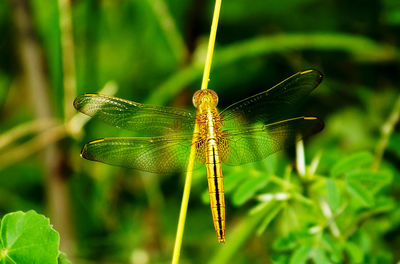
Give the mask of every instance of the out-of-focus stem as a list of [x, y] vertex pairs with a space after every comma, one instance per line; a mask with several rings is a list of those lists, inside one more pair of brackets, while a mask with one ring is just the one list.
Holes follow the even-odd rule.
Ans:
[[48, 128], [55, 125], [56, 124], [56, 120], [48, 119], [38, 119], [40, 120], [35, 120], [19, 125], [0, 135], [0, 151], [6, 147], [19, 139], [32, 133], [34, 133], [39, 132]]
[[58, 0], [59, 12], [59, 21], [61, 37], [62, 58], [63, 74], [64, 98], [64, 116], [65, 120], [69, 120], [74, 113], [74, 109], [72, 105], [73, 100], [76, 96], [76, 85], [75, 62], [75, 56], [73, 36], [72, 26], [71, 11], [71, 5], [70, 0]]
[[[21, 63], [22, 71], [34, 110], [37, 119], [53, 119], [52, 106], [49, 97], [50, 92], [48, 80], [45, 71], [43, 53], [36, 39], [30, 9], [30, 1], [26, 0], [12, 0], [13, 8], [19, 47], [19, 56]], [[46, 145], [44, 152], [44, 160], [43, 164], [44, 170], [47, 201], [51, 220], [57, 230], [59, 231], [62, 238], [61, 243], [62, 250], [68, 253], [72, 253], [74, 238], [71, 225], [69, 194], [62, 168], [63, 154], [56, 144], [47, 144], [42, 142], [41, 144]]]
[[[91, 118], [80, 113], [76, 113], [67, 123], [63, 124], [58, 123], [54, 120], [39, 120], [16, 127], [4, 134], [0, 138], [0, 148], [10, 143], [11, 140], [19, 135], [11, 135], [14, 130], [22, 136], [26, 135], [30, 129], [38, 128], [45, 125], [44, 123], [52, 122], [53, 126], [45, 130], [27, 142], [11, 149], [6, 151], [8, 152], [0, 155], [0, 169], [1, 169], [16, 163], [42, 150], [47, 146], [53, 144], [67, 136], [78, 137], [83, 127]], [[109, 81], [100, 92], [104, 94], [111, 95], [115, 94], [118, 88], [114, 82]]]
[[47, 146], [51, 145], [64, 138], [67, 136], [66, 130], [64, 125], [59, 125], [45, 131], [40, 134], [29, 141], [18, 146], [10, 149], [6, 151], [6, 153], [0, 155], [0, 169], [4, 168], [12, 164], [14, 164], [21, 160], [26, 158], [31, 155], [41, 150]]
[[159, 23], [168, 42], [179, 63], [182, 64], [186, 59], [188, 55], [188, 50], [185, 44], [182, 36], [179, 32], [175, 23], [172, 17], [164, 0], [148, 0], [148, 1], [152, 8], [155, 15], [156, 19], [158, 19]]
[[378, 170], [383, 156], [383, 154], [388, 144], [389, 139], [391, 134], [392, 134], [394, 127], [399, 120], [400, 118], [400, 95], [399, 95], [396, 101], [393, 109], [389, 117], [383, 125], [381, 129], [381, 136], [377, 145], [375, 152], [375, 156], [372, 167], [373, 170]]

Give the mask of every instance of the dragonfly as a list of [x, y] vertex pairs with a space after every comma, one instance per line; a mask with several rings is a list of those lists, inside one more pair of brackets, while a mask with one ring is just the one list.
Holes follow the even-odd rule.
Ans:
[[[143, 134], [147, 137], [120, 137], [99, 139], [89, 142], [82, 148], [81, 157], [90, 160], [155, 173], [168, 173], [185, 170], [192, 144], [195, 144], [196, 156], [195, 167], [206, 166], [211, 211], [218, 241], [225, 242], [225, 204], [222, 169], [221, 164], [236, 166], [261, 160], [272, 154], [293, 144], [298, 140], [318, 132], [324, 127], [320, 118], [303, 116], [288, 118], [303, 99], [319, 85], [323, 77], [319, 71], [310, 69], [297, 73], [269, 89], [237, 102], [220, 111], [217, 110], [218, 97], [215, 91], [207, 89], [197, 91], [192, 98], [197, 111], [192, 111], [171, 107], [165, 107], [143, 104], [100, 94], [84, 94], [77, 97], [74, 102], [74, 107], [81, 112], [116, 127]], [[194, 127], [197, 122], [198, 132], [194, 134]]]

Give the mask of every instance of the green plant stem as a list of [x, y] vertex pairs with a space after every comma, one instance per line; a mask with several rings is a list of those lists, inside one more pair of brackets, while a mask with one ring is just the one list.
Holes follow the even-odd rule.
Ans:
[[215, 3], [214, 11], [209, 40], [206, 59], [203, 72], [203, 76], [202, 80], [201, 87], [202, 90], [207, 89], [209, 81], [209, 77], [211, 68], [212, 60], [214, 49], [217, 30], [218, 24], [221, 5], [221, 0], [216, 0]]
[[196, 154], [196, 146], [195, 144], [196, 140], [196, 136], [195, 136], [198, 132], [198, 124], [196, 123], [194, 131], [188, 165], [186, 173], [184, 189], [181, 205], [179, 218], [178, 223], [176, 236], [173, 254], [172, 263], [175, 264], [179, 263], [180, 254], [185, 223], [187, 213], [187, 209], [190, 195], [191, 184], [193, 172], [194, 163]]
[[58, 141], [67, 136], [66, 131], [64, 125], [60, 125], [51, 128], [51, 129], [46, 130], [35, 137], [28, 142], [21, 144], [16, 147], [11, 149], [0, 155], [0, 169], [4, 168], [21, 160], [33, 154]]
[[[199, 128], [198, 123], [196, 122], [193, 133], [192, 143], [190, 153], [188, 165], [186, 172], [186, 175], [184, 189], [181, 205], [180, 213], [178, 222], [177, 231], [173, 254], [172, 261], [173, 264], [179, 263], [180, 254], [185, 223], [190, 193], [191, 184], [194, 164], [196, 156], [196, 146], [197, 136]], [[219, 16], [221, 5], [222, 0], [216, 0], [215, 3], [213, 18], [212, 22], [207, 55], [204, 68], [203, 81], [200, 89], [207, 89], [208, 82], [212, 61], [214, 47]]]
[[376, 147], [374, 160], [372, 166], [372, 170], [377, 171], [378, 170], [383, 156], [383, 154], [388, 144], [391, 133], [392, 134], [394, 127], [399, 120], [400, 116], [400, 95], [399, 95], [394, 105], [394, 107], [391, 113], [386, 121], [383, 125], [381, 129], [381, 136]]
[[[20, 62], [24, 76], [26, 79], [26, 85], [30, 93], [36, 119], [54, 119], [53, 106], [49, 97], [51, 90], [49, 86], [49, 81], [45, 71], [46, 67], [42, 49], [36, 37], [36, 31], [34, 27], [34, 20], [30, 11], [30, 1], [24, 0], [14, 0], [14, 16], [16, 27], [16, 34], [18, 38], [19, 47]], [[43, 159], [44, 181], [46, 196], [47, 207], [50, 213], [54, 225], [59, 231], [63, 238], [62, 243], [63, 250], [67, 252], [73, 252], [75, 242], [72, 226], [70, 210], [70, 195], [66, 182], [65, 171], [59, 169], [63, 167], [65, 159], [64, 154], [59, 145], [55, 144], [55, 140], [51, 143], [46, 143], [47, 138], [39, 138], [38, 141], [43, 141], [39, 144], [44, 144]], [[8, 155], [3, 157], [8, 159]]]
[[49, 128], [53, 126], [57, 123], [56, 120], [52, 119], [38, 119], [28, 122], [27, 122], [12, 128], [8, 131], [5, 132], [0, 135], [0, 151], [1, 151], [6, 147], [12, 144], [16, 141], [32, 133], [36, 133], [44, 130]]

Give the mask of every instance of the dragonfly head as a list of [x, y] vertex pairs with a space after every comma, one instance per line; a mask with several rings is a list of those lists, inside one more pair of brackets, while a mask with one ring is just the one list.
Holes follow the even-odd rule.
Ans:
[[197, 90], [193, 96], [193, 104], [196, 108], [202, 104], [202, 103], [207, 102], [215, 106], [218, 104], [218, 97], [216, 92], [212, 90], [206, 89], [202, 90]]

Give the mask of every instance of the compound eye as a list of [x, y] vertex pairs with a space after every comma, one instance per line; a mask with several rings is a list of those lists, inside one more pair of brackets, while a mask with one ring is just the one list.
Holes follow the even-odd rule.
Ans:
[[197, 90], [193, 96], [193, 105], [197, 108], [201, 103], [205, 101], [209, 101], [212, 105], [216, 106], [218, 103], [218, 97], [215, 91], [206, 89], [204, 90]]
[[209, 95], [210, 100], [212, 104], [212, 105], [217, 106], [219, 98], [218, 97], [217, 93], [215, 91], [211, 90], [207, 90]]
[[202, 96], [203, 90], [198, 90], [198, 92], [197, 90], [193, 96], [192, 100], [193, 104], [195, 107], [196, 108], [200, 105]]

